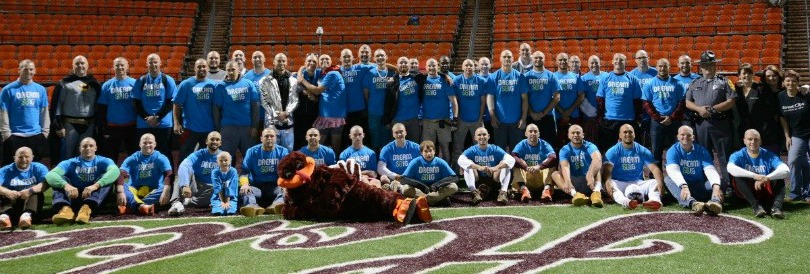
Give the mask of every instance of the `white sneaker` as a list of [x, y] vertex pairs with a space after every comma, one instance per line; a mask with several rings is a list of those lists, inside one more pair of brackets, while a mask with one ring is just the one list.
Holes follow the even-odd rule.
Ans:
[[185, 208], [181, 202], [179, 201], [174, 201], [171, 206], [169, 210], [168, 209], [168, 214], [171, 216], [177, 216], [181, 215], [185, 212]]

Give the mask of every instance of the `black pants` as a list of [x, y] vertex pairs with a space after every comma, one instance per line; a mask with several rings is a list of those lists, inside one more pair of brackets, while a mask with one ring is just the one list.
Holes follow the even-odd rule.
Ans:
[[104, 128], [99, 137], [99, 154], [103, 156], [111, 159], [117, 163], [121, 152], [124, 153], [127, 157], [136, 151], [139, 151], [139, 141], [140, 135], [138, 135], [134, 125], [124, 127], [108, 126]]
[[557, 137], [557, 129], [553, 115], [547, 115], [539, 120], [533, 120], [530, 115], [527, 119], [527, 124], [534, 124], [538, 127], [539, 133], [539, 137], [544, 140], [551, 144], [554, 149], [558, 149], [563, 145]]
[[755, 180], [748, 178], [740, 178], [734, 177], [734, 187], [753, 208], [760, 206], [767, 210], [771, 210], [775, 208], [781, 209], [782, 207], [785, 194], [785, 180], [775, 180], [770, 182], [771, 187], [769, 192], [764, 186], [761, 191], [756, 191], [754, 187]]
[[179, 162], [181, 162], [189, 155], [195, 151], [195, 149], [199, 149], [206, 148], [206, 140], [209, 133], [203, 132], [197, 132], [185, 129], [183, 135], [181, 138], [179, 153]]
[[12, 135], [3, 143], [3, 148], [2, 165], [4, 166], [14, 162], [14, 157], [17, 150], [22, 147], [27, 147], [31, 149], [33, 154], [33, 162], [40, 162], [42, 158], [48, 156], [47, 142], [46, 138], [43, 134], [39, 134], [27, 137], [24, 137]]
[[636, 140], [639, 141], [640, 134], [639, 126], [637, 122], [630, 120], [613, 120], [603, 119], [599, 127], [599, 143], [598, 147], [604, 156], [604, 154], [607, 150], [613, 146], [618, 142], [620, 129], [623, 124], [630, 124], [634, 129], [636, 136]]

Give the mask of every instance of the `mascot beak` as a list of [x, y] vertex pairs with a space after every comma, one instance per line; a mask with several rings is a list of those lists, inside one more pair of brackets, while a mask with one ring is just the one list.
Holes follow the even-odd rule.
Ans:
[[311, 180], [311, 177], [314, 171], [315, 165], [314, 159], [310, 157], [306, 157], [306, 159], [304, 167], [296, 171], [296, 174], [289, 179], [284, 179], [279, 177], [277, 182], [279, 187], [288, 188], [296, 188]]

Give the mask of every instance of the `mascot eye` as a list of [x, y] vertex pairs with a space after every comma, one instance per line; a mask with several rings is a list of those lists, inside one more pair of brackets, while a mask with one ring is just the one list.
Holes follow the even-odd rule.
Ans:
[[293, 174], [294, 173], [290, 170], [287, 170], [284, 172], [284, 176], [282, 177], [287, 178], [291, 178]]
[[299, 163], [296, 163], [296, 170], [299, 170], [303, 168], [304, 166], [305, 165], [301, 162], [297, 162]]

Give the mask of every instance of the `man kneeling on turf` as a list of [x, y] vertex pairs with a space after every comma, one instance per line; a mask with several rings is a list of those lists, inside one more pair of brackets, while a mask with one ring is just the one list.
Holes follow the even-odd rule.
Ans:
[[678, 130], [677, 138], [679, 142], [672, 145], [667, 152], [666, 159], [667, 163], [666, 168], [667, 176], [664, 180], [669, 191], [682, 207], [692, 209], [695, 214], [702, 214], [707, 208], [709, 214], [715, 215], [722, 212], [722, 193], [720, 185], [720, 177], [713, 164], [713, 158], [707, 149], [701, 145], [694, 143], [694, 137], [692, 128], [688, 126], [681, 126]]
[[[620, 141], [606, 152], [603, 168], [608, 193], [612, 195], [614, 200], [625, 208], [634, 209], [640, 204], [650, 210], [658, 210], [661, 206], [660, 192], [663, 184], [663, 176], [661, 171], [656, 165], [651, 152], [646, 148], [634, 141], [635, 135], [633, 127], [627, 123], [620, 127]], [[643, 180], [643, 166], [648, 167], [655, 179]]]
[[530, 192], [538, 192], [542, 191], [542, 201], [551, 202], [552, 184], [550, 173], [556, 172], [557, 160], [557, 156], [552, 147], [548, 142], [539, 138], [539, 128], [534, 124], [529, 124], [526, 128], [525, 133], [526, 139], [518, 143], [512, 151], [512, 155], [515, 159], [514, 177], [512, 183], [515, 193], [521, 193], [520, 200], [527, 203], [532, 198]]
[[139, 145], [141, 150], [126, 158], [122, 164], [120, 170], [120, 176], [116, 188], [119, 213], [123, 215], [127, 212], [137, 212], [142, 215], [154, 215], [155, 211], [155, 204], [168, 205], [171, 192], [171, 187], [169, 179], [172, 174], [172, 167], [167, 157], [154, 149], [157, 145], [154, 135], [148, 133], [143, 135], [140, 139]]
[[569, 127], [568, 133], [568, 137], [571, 141], [560, 150], [560, 170], [551, 174], [556, 185], [566, 187], [574, 192], [572, 202], [575, 206], [582, 206], [589, 202], [596, 207], [602, 207], [603, 203], [601, 194], [602, 184], [599, 178], [600, 172], [602, 165], [602, 156], [597, 147], [592, 143], [584, 140], [583, 128], [576, 124]]
[[403, 183], [403, 194], [405, 197], [414, 198], [426, 196], [429, 205], [433, 206], [440, 203], [446, 206], [450, 205], [449, 197], [458, 191], [458, 187], [456, 183], [458, 180], [455, 173], [445, 160], [435, 157], [435, 144], [430, 140], [421, 142], [420, 147], [421, 156], [410, 161], [402, 176], [397, 175], [397, 180]]
[[506, 192], [510, 179], [510, 171], [515, 163], [515, 159], [501, 148], [495, 145], [488, 144], [489, 136], [487, 130], [483, 127], [479, 127], [475, 132], [474, 138], [477, 142], [477, 145], [473, 145], [462, 153], [458, 160], [458, 164], [462, 168], [466, 184], [473, 194], [472, 203], [475, 206], [491, 193], [490, 189], [499, 189], [497, 201], [502, 204], [508, 203]]

